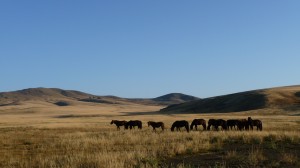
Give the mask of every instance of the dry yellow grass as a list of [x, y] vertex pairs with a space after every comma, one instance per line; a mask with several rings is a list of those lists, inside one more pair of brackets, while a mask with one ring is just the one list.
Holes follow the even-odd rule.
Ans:
[[[30, 103], [18, 106], [4, 107], [0, 107], [0, 167], [158, 167], [165, 159], [186, 154], [191, 155], [197, 153], [205, 153], [213, 151], [219, 151], [223, 149], [224, 145], [238, 142], [242, 144], [266, 144], [275, 149], [279, 148], [278, 143], [283, 143], [300, 144], [300, 116], [276, 115], [262, 115], [257, 112], [251, 112], [223, 114], [192, 114], [184, 115], [178, 114], [174, 115], [170, 114], [163, 115], [150, 111], [156, 111], [162, 107], [156, 106], [148, 106], [132, 104], [108, 106], [102, 105], [98, 105], [92, 106], [84, 104], [73, 106], [64, 107], [48, 106], [42, 103], [37, 106], [34, 102], [28, 102]], [[203, 118], [207, 120], [210, 118], [221, 118], [225, 119], [234, 118], [244, 118], [249, 116], [263, 120], [263, 132], [251, 131], [217, 131], [193, 131], [189, 133], [183, 132], [170, 132], [169, 128], [167, 131], [154, 133], [151, 128], [146, 126], [146, 121], [152, 120], [157, 121], [164, 121], [168, 129], [173, 121], [180, 119], [184, 119], [190, 122], [195, 118]], [[142, 120], [144, 125], [142, 130], [125, 130], [117, 131], [115, 126], [108, 123], [113, 119], [125, 120], [136, 119]], [[263, 152], [258, 148], [249, 149], [250, 154], [246, 158], [250, 165], [257, 166], [266, 159]], [[281, 153], [282, 157], [282, 162], [293, 165], [298, 164], [297, 160], [298, 156], [292, 151], [286, 151]], [[227, 153], [227, 158], [235, 159], [234, 149], [231, 153]], [[190, 165], [178, 164], [177, 167], [185, 167]], [[265, 114], [271, 114], [267, 110]]]

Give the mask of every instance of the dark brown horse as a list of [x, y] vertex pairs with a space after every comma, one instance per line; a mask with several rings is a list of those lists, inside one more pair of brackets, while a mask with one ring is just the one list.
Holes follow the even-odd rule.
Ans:
[[249, 130], [249, 125], [248, 120], [244, 119], [240, 119], [239, 121], [238, 119], [237, 126], [240, 131], [243, 130]]
[[184, 120], [179, 120], [181, 121], [176, 121], [172, 124], [171, 131], [174, 131], [175, 127], [177, 131], [181, 131], [180, 130], [181, 127], [185, 127], [187, 132], [189, 132], [189, 125], [188, 121]]
[[221, 119], [209, 119], [208, 124], [207, 130], [210, 130], [211, 125], [212, 126], [216, 129], [214, 130], [218, 130], [218, 127], [221, 126], [222, 128], [222, 130], [227, 130], [227, 124], [225, 120]]
[[162, 131], [164, 131], [164, 123], [163, 122], [159, 122], [149, 121], [148, 123], [148, 127], [151, 126], [153, 127], [153, 131], [156, 131], [156, 127], [157, 128], [161, 127]]
[[229, 130], [229, 127], [232, 131], [233, 127], [235, 129], [238, 129], [236, 128], [238, 125], [238, 120], [234, 119], [230, 119], [228, 120], [227, 121], [227, 126]]
[[256, 129], [262, 131], [262, 124], [261, 120], [254, 120], [250, 117], [248, 117], [248, 123], [251, 129], [252, 130], [253, 130], [253, 126], [256, 126], [258, 128]]
[[197, 126], [200, 125], [204, 126], [203, 127], [203, 130], [206, 130], [206, 121], [203, 119], [194, 119], [191, 124], [190, 129], [193, 130], [194, 125], [196, 130], [197, 130]]
[[128, 121], [125, 125], [125, 129], [128, 129], [128, 127], [131, 129], [135, 127], [136, 126], [140, 129], [142, 129], [142, 122], [139, 120], [132, 120]]
[[128, 122], [123, 120], [123, 121], [116, 120], [112, 120], [110, 124], [115, 124], [117, 126], [117, 130], [120, 130], [120, 126], [126, 126], [124, 125]]

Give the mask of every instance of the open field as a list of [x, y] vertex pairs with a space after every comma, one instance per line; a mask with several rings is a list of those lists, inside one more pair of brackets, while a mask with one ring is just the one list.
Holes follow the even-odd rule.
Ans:
[[[162, 106], [149, 106], [133, 104], [108, 106], [98, 104], [93, 106], [83, 104], [75, 106], [62, 107], [50, 106], [30, 102], [19, 106], [5, 106], [0, 108], [0, 167], [205, 167], [299, 167], [300, 147], [300, 117], [297, 112], [286, 114], [275, 110], [278, 115], [273, 115], [273, 110], [267, 110], [221, 114], [161, 114], [155, 111], [159, 110]], [[234, 118], [245, 118], [249, 116], [263, 120], [263, 131], [213, 131], [171, 132], [169, 128], [173, 121], [185, 119], [190, 122], [195, 118], [221, 118], [225, 119]], [[138, 119], [143, 121], [143, 130], [125, 130], [117, 131], [115, 126], [110, 124], [111, 119], [125, 120]], [[145, 123], [150, 120], [165, 122], [167, 130], [154, 132]]]

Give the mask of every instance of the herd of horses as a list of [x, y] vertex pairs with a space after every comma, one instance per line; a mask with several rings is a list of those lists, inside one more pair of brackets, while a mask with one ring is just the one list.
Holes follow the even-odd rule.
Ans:
[[[187, 132], [188, 132], [194, 128], [198, 131], [198, 125], [202, 126], [204, 131], [205, 130], [214, 130], [218, 131], [220, 127], [222, 131], [223, 130], [241, 130], [239, 131], [246, 130], [252, 130], [255, 126], [258, 131], [262, 131], [262, 121], [257, 119], [253, 120], [250, 116], [248, 119], [231, 119], [227, 120], [219, 119], [209, 119], [207, 123], [205, 119], [194, 119], [192, 122], [190, 126], [189, 125], [188, 121], [184, 120], [175, 121], [172, 125], [171, 127], [171, 131], [174, 131], [176, 127], [176, 131], [180, 131], [180, 128], [184, 127]], [[124, 126], [125, 129], [139, 127], [137, 128], [142, 129], [142, 122], [139, 120], [122, 121], [116, 120], [112, 120], [111, 123], [116, 125], [118, 130], [120, 130], [120, 126]], [[158, 122], [150, 121], [147, 123], [148, 127], [152, 127], [154, 132], [155, 130], [156, 132], [156, 128], [161, 128], [163, 132], [165, 129], [165, 124], [162, 122]]]

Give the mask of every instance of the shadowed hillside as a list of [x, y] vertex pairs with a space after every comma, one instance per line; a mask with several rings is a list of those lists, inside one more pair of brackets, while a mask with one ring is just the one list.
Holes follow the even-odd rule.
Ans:
[[166, 108], [162, 109], [161, 112], [172, 113], [213, 113], [236, 112], [245, 111], [266, 108], [279, 108], [287, 110], [300, 110], [300, 86], [291, 86], [289, 87], [283, 87], [250, 91], [232, 94], [203, 99], [176, 105], [171, 105]]

